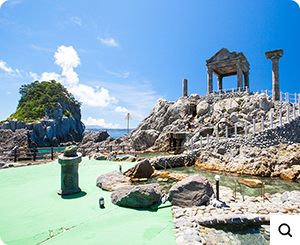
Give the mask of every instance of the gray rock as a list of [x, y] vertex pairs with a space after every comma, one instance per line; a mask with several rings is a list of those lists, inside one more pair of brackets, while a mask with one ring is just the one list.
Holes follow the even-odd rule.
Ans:
[[154, 171], [154, 169], [150, 163], [148, 159], [144, 159], [136, 164], [132, 167], [125, 171], [124, 173], [127, 177], [138, 178], [149, 178], [152, 174]]
[[177, 183], [170, 189], [169, 194], [169, 201], [174, 205], [184, 207], [200, 206], [206, 203], [214, 193], [211, 183], [206, 178], [199, 175], [193, 175]]
[[115, 190], [111, 195], [111, 199], [112, 203], [117, 205], [120, 206], [134, 208], [147, 208], [156, 203], [159, 201], [162, 194], [162, 189], [159, 184], [155, 183], [155, 184], [140, 185], [134, 186], [122, 187]]
[[116, 159], [116, 157], [117, 153], [113, 151], [114, 152], [109, 153], [108, 157], [107, 158], [108, 161], [115, 161]]
[[201, 101], [197, 106], [197, 115], [200, 116], [207, 113], [209, 111], [210, 105], [205, 101]]
[[93, 155], [93, 159], [98, 160], [106, 160], [106, 156], [100, 153], [96, 153]]
[[109, 191], [113, 191], [117, 189], [118, 188], [126, 186], [131, 185], [130, 181], [121, 173], [116, 171], [112, 171], [105, 174], [103, 174], [98, 177], [96, 181], [96, 186], [100, 187], [101, 189]]

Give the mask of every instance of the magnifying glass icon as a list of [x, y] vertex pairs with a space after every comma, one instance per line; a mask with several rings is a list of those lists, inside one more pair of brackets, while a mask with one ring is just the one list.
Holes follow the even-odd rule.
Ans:
[[279, 233], [282, 235], [290, 235], [288, 236], [292, 237], [291, 232], [290, 234], [291, 229], [289, 225], [285, 223], [282, 223], [278, 228]]

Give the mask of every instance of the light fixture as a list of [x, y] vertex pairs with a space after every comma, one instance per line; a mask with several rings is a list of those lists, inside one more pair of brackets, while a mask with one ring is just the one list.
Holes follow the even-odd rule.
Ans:
[[101, 197], [99, 199], [99, 207], [101, 208], [105, 208], [104, 203], [104, 199], [105, 198]]
[[219, 175], [215, 175], [215, 178], [214, 176], [216, 183], [216, 199], [219, 200], [219, 184], [220, 176]]

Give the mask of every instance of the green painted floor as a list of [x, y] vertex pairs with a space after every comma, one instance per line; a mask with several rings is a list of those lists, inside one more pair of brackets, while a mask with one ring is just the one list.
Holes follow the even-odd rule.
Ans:
[[[143, 245], [176, 244], [173, 230], [171, 207], [162, 208], [155, 211], [124, 208], [113, 205], [110, 200], [111, 193], [102, 190], [96, 186], [96, 180], [99, 175], [119, 168], [118, 162], [98, 161], [85, 158], [79, 166], [79, 186], [83, 189], [81, 193], [64, 199], [56, 193], [60, 188], [60, 165], [56, 162], [45, 164], [0, 170], [0, 238], [6, 245], [47, 244], [69, 244], [76, 245], [102, 244]], [[105, 199], [105, 209], [99, 209], [99, 199], [102, 195]], [[124, 171], [135, 164], [123, 162]]]

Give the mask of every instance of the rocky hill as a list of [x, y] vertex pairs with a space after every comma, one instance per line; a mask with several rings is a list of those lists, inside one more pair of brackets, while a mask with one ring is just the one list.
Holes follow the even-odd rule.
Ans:
[[[200, 147], [200, 136], [203, 136], [203, 143], [208, 133], [211, 137], [215, 137], [217, 132], [219, 137], [224, 137], [226, 133], [226, 125], [228, 128], [228, 133], [230, 137], [234, 132], [235, 123], [239, 133], [244, 130], [245, 122], [248, 124], [247, 133], [253, 133], [253, 119], [256, 119], [256, 132], [260, 131], [261, 127], [261, 117], [264, 116], [264, 122], [265, 128], [270, 125], [270, 114], [273, 112], [274, 122], [279, 119], [279, 109], [285, 106], [285, 102], [278, 102], [274, 103], [270, 97], [265, 94], [254, 94], [247, 92], [228, 92], [220, 95], [215, 93], [206, 95], [201, 97], [197, 94], [193, 94], [188, 97], [181, 97], [175, 102], [171, 102], [164, 99], [159, 99], [150, 113], [129, 135], [116, 139], [109, 138], [105, 141], [97, 143], [97, 148], [106, 147], [111, 144], [114, 149], [121, 150], [125, 148], [132, 151], [158, 150], [175, 151], [179, 153], [190, 147], [191, 139], [195, 149]], [[285, 110], [283, 110], [283, 116], [285, 116]]]
[[68, 142], [81, 142], [83, 132], [85, 127], [81, 121], [81, 117], [80, 104], [61, 84], [54, 81], [48, 82], [37, 82], [27, 85], [23, 85], [20, 89], [21, 98], [18, 104], [17, 110], [4, 122], [0, 126], [1, 130], [10, 130], [13, 132], [18, 132], [21, 128], [26, 130], [27, 139], [29, 147], [38, 146], [57, 146], [61, 143]]

